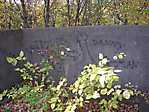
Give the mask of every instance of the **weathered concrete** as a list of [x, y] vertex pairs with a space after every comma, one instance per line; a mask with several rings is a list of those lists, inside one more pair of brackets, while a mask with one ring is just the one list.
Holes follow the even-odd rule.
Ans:
[[[16, 76], [11, 66], [6, 63], [5, 56], [18, 52], [23, 49], [27, 54], [29, 58], [32, 62], [39, 62], [43, 57], [39, 52], [49, 48], [49, 46], [58, 45], [65, 46], [66, 48], [70, 48], [70, 52], [64, 53], [68, 55], [56, 66], [56, 70], [55, 74], [65, 74], [67, 78], [68, 78], [70, 82], [74, 81], [77, 76], [82, 69], [84, 64], [93, 63], [97, 62], [98, 57], [98, 53], [101, 52], [108, 56], [112, 58], [115, 53], [122, 52], [126, 53], [127, 56], [125, 60], [117, 63], [113, 63], [116, 67], [117, 65], [123, 68], [124, 72], [120, 74], [122, 82], [126, 82], [130, 81], [134, 84], [144, 88], [149, 88], [149, 67], [148, 69], [149, 61], [149, 26], [97, 26], [93, 27], [82, 27], [62, 28], [58, 29], [54, 28], [42, 29], [27, 29], [16, 31], [6, 31], [0, 32], [0, 57], [1, 55], [0, 62], [0, 89], [4, 89], [17, 82], [18, 82], [18, 77], [14, 77]], [[49, 54], [44, 54], [45, 58]]]

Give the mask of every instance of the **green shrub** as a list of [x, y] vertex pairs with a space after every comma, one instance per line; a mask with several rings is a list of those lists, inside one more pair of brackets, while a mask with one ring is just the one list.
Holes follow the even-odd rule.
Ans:
[[[62, 77], [57, 85], [55, 85], [52, 80], [47, 86], [45, 80], [48, 75], [50, 69], [51, 71], [53, 66], [49, 64], [48, 61], [44, 61], [39, 65], [29, 63], [21, 50], [18, 57], [7, 57], [7, 61], [11, 64], [16, 67], [15, 69], [17, 73], [21, 76], [23, 80], [19, 87], [20, 88], [14, 87], [13, 87], [9, 90], [7, 90], [3, 91], [0, 95], [0, 100], [3, 100], [4, 95], [5, 96], [12, 99], [12, 102], [16, 104], [17, 103], [21, 101], [22, 103], [26, 103], [27, 109], [28, 111], [35, 112], [51, 111], [54, 112], [75, 112], [76, 110], [80, 111], [86, 104], [96, 100], [96, 104], [101, 107], [94, 111], [107, 112], [112, 112], [110, 111], [118, 108], [120, 103], [124, 100], [128, 100], [133, 96], [138, 95], [135, 93], [137, 93], [133, 88], [129, 87], [123, 88], [119, 83], [118, 85], [119, 78], [118, 73], [122, 71], [122, 70], [117, 69], [114, 67], [109, 66], [110, 60], [109, 60], [102, 55], [104, 54], [99, 54], [99, 60], [98, 64], [92, 64], [86, 65], [76, 81], [73, 84], [69, 85], [67, 83], [67, 79]], [[112, 58], [115, 60], [122, 59], [125, 55], [124, 53], [120, 53]], [[11, 110], [7, 106], [6, 110]]]

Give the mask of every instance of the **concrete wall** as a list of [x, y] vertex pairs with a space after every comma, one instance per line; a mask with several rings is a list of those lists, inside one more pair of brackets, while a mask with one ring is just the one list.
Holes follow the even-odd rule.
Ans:
[[116, 63], [112, 63], [113, 66], [119, 66], [125, 71], [119, 74], [121, 78], [123, 83], [130, 81], [134, 84], [142, 88], [149, 88], [149, 67], [148, 69], [149, 61], [149, 26], [96, 26], [94, 27], [78, 27], [64, 28], [56, 29], [58, 28], [36, 29], [27, 29], [15, 31], [1, 31], [0, 34], [0, 90], [7, 88], [19, 82], [19, 79], [15, 73], [12, 66], [7, 63], [5, 57], [11, 55], [15, 54], [21, 50], [25, 51], [30, 61], [35, 62], [39, 62], [43, 57], [47, 57], [46, 54], [42, 55], [38, 52], [48, 49], [49, 46], [60, 45], [70, 49], [72, 51], [64, 53], [67, 55], [61, 62], [57, 64], [56, 68], [55, 75], [64, 74], [66, 75], [70, 82], [74, 81], [82, 69], [83, 65], [91, 63], [96, 63], [98, 58], [98, 53], [101, 52], [108, 56], [108, 57], [112, 58], [114, 54], [120, 52], [124, 52], [127, 56], [124, 61], [120, 61]]

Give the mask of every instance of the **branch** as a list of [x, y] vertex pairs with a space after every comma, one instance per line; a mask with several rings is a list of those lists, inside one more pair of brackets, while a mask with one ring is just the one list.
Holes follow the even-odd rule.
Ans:
[[21, 10], [20, 6], [19, 5], [16, 1], [17, 0], [13, 0], [18, 9]]

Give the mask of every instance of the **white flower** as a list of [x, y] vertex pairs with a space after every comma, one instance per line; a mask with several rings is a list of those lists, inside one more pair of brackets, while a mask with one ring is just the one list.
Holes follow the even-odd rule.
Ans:
[[65, 54], [64, 51], [61, 51], [60, 54], [63, 55]]
[[99, 53], [99, 59], [103, 59], [104, 57], [102, 53]]
[[124, 85], [127, 87], [130, 85], [126, 84]]
[[103, 59], [102, 60], [102, 64], [105, 65], [110, 61], [106, 58], [105, 58]]
[[123, 71], [121, 70], [114, 70], [115, 73], [119, 73]]
[[113, 59], [116, 60], [119, 58], [116, 56], [114, 56]]
[[115, 89], [120, 88], [121, 88], [121, 85], [115, 85], [114, 87]]
[[98, 65], [101, 67], [103, 67], [103, 65], [101, 61], [99, 61]]
[[133, 83], [129, 82], [127, 83], [130, 85]]
[[68, 52], [72, 50], [70, 48], [66, 48], [66, 49]]

